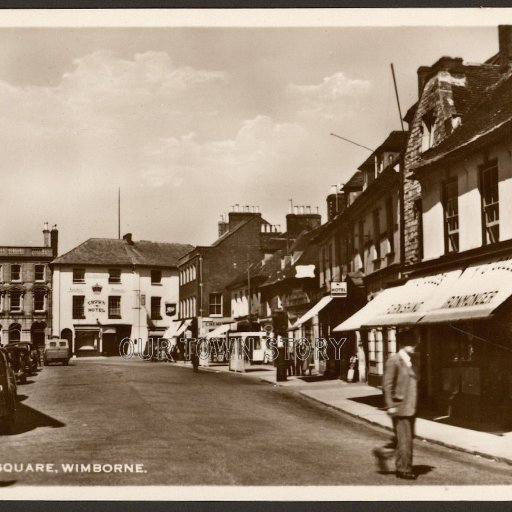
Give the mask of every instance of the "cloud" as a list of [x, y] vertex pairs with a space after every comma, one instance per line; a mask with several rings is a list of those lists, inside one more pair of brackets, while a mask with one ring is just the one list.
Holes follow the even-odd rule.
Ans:
[[299, 112], [304, 115], [321, 115], [328, 118], [332, 118], [341, 114], [345, 111], [352, 111], [355, 101], [364, 96], [370, 91], [371, 87], [370, 81], [352, 78], [348, 77], [344, 72], [338, 72], [330, 76], [326, 77], [319, 83], [311, 85], [305, 85], [289, 84], [287, 90], [288, 96], [293, 100], [299, 104]]

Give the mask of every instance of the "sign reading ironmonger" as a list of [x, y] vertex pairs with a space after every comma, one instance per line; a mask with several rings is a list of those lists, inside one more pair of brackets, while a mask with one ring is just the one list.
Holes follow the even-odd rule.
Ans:
[[496, 289], [495, 291], [491, 291], [464, 295], [458, 295], [449, 297], [446, 302], [442, 306], [442, 308], [454, 308], [465, 307], [489, 304], [498, 293]]

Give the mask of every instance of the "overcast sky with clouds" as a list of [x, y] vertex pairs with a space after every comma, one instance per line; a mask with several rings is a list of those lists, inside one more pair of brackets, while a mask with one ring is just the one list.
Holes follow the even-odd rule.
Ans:
[[325, 221], [325, 198], [331, 184], [347, 181], [369, 152], [328, 135], [333, 132], [375, 148], [391, 130], [400, 128], [389, 64], [394, 63], [404, 113], [417, 97], [416, 68], [434, 63], [441, 55], [460, 56], [468, 61], [481, 62], [497, 52], [497, 28], [396, 28], [150, 28], [0, 29], [0, 142], [3, 172], [1, 245], [41, 244], [43, 220], [59, 226], [61, 254], [90, 237], [117, 237], [117, 187], [122, 187], [122, 232], [133, 232], [134, 239], [209, 244], [216, 238], [218, 217], [235, 203], [259, 205], [266, 220], [284, 226], [289, 197], [297, 204], [319, 206]]

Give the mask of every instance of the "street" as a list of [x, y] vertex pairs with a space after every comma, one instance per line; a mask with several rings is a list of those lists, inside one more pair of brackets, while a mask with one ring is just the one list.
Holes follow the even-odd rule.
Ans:
[[[385, 442], [389, 433], [304, 398], [296, 392], [242, 376], [201, 371], [197, 375], [189, 368], [166, 363], [113, 359], [71, 361], [69, 366], [48, 366], [18, 389], [20, 400], [16, 434], [2, 437], [0, 448], [0, 486], [17, 485], [349, 485], [411, 485], [390, 474], [378, 474], [371, 452], [372, 448]], [[418, 479], [412, 485], [508, 484], [512, 483], [512, 468], [504, 464], [449, 450], [443, 447], [417, 442], [414, 463]], [[95, 472], [91, 464], [101, 465], [101, 472]], [[49, 467], [35, 469], [35, 464], [54, 465]]]

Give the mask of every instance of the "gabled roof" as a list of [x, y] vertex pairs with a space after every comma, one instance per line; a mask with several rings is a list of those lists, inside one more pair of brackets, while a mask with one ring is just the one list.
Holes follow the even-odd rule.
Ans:
[[389, 134], [382, 144], [380, 144], [378, 148], [363, 162], [358, 169], [362, 170], [368, 167], [375, 168], [375, 156], [380, 153], [384, 151], [396, 152], [400, 152], [404, 150], [406, 146], [408, 134], [407, 130], [404, 132], [395, 130], [389, 133]]
[[104, 265], [127, 266], [137, 265], [142, 266], [171, 267], [177, 267], [179, 258], [191, 250], [193, 246], [186, 244], [152, 242], [143, 240], [130, 243], [123, 239], [90, 238], [78, 246], [61, 256], [53, 260], [52, 264], [57, 265], [69, 264], [78, 265]]
[[489, 135], [501, 128], [505, 128], [512, 120], [512, 75], [510, 72], [498, 82], [484, 90], [476, 102], [463, 118], [461, 126], [457, 128], [444, 140], [438, 145], [423, 153], [422, 157], [412, 169], [418, 169], [432, 164], [441, 159], [450, 155], [454, 156], [460, 150], [481, 140], [484, 136]]
[[364, 182], [364, 174], [360, 171], [356, 171], [348, 181], [342, 188], [343, 191], [357, 191], [362, 189]]

